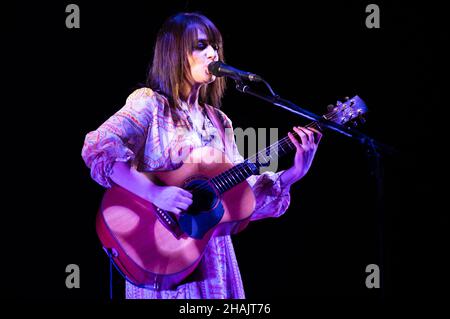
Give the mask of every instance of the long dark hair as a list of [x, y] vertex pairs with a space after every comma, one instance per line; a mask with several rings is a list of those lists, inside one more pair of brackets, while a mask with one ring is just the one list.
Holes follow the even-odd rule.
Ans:
[[[179, 102], [182, 97], [180, 94], [181, 84], [190, 78], [190, 70], [188, 58], [188, 54], [191, 54], [198, 39], [197, 29], [201, 30], [208, 37], [208, 41], [218, 47], [218, 52], [219, 60], [224, 61], [223, 50], [223, 43], [221, 34], [214, 24], [206, 17], [197, 13], [178, 13], [165, 21], [158, 33], [154, 50], [154, 55], [153, 60], [150, 66], [147, 78], [147, 86], [155, 90], [163, 93], [169, 100], [170, 106], [175, 109], [179, 108]], [[211, 104], [216, 107], [220, 107], [225, 88], [225, 82], [224, 78], [218, 78], [213, 82], [201, 87], [199, 98], [199, 102]]]

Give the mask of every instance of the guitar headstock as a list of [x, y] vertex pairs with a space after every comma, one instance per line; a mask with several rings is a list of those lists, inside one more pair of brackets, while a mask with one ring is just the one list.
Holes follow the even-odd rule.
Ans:
[[334, 122], [338, 124], [350, 124], [356, 126], [365, 122], [365, 118], [364, 117], [367, 111], [367, 107], [364, 102], [358, 95], [348, 99], [348, 96], [344, 102], [337, 101], [336, 105], [329, 105], [328, 108], [329, 113], [323, 116], [327, 120]]

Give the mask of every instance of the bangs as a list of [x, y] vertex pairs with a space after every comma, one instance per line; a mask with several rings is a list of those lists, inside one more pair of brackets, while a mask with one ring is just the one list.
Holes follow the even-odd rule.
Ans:
[[197, 30], [199, 30], [205, 34], [209, 43], [213, 45], [217, 45], [218, 48], [222, 48], [223, 45], [221, 33], [219, 31], [210, 21], [205, 21], [199, 17], [193, 16], [197, 19], [192, 19], [189, 24], [186, 28], [186, 31], [184, 35], [184, 39], [185, 47], [190, 54], [193, 51], [194, 47], [198, 40], [198, 34]]

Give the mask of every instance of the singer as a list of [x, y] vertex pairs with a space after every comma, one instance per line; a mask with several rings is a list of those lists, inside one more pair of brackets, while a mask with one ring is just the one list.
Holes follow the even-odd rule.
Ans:
[[[192, 193], [180, 187], [163, 185], [155, 182], [154, 173], [175, 170], [181, 165], [173, 156], [182, 148], [194, 149], [208, 145], [224, 152], [232, 163], [237, 164], [243, 161], [232, 136], [228, 145], [226, 132], [232, 132], [232, 121], [219, 109], [225, 88], [225, 78], [214, 75], [207, 69], [210, 63], [224, 60], [222, 36], [214, 24], [206, 17], [197, 13], [179, 13], [166, 20], [157, 35], [153, 59], [150, 66], [146, 86], [131, 93], [126, 100], [125, 105], [95, 130], [86, 135], [82, 151], [82, 156], [91, 173], [92, 179], [105, 188], [117, 185], [162, 209], [178, 216], [192, 204]], [[127, 281], [125, 297], [131, 299], [151, 299], [182, 298], [203, 299], [245, 299], [244, 290], [230, 235], [216, 235], [211, 238], [195, 270], [176, 287], [167, 290], [138, 287]], [[271, 217], [277, 217], [285, 213], [290, 203], [289, 187], [301, 179], [309, 170], [320, 140], [321, 133], [311, 128], [295, 127], [296, 136], [288, 134], [296, 149], [292, 167], [284, 171], [255, 174], [247, 179], [255, 198], [255, 208], [250, 221]]]

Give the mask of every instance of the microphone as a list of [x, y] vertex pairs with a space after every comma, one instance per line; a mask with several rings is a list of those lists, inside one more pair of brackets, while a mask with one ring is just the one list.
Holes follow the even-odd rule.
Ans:
[[239, 70], [228, 65], [220, 61], [211, 62], [208, 66], [208, 71], [212, 74], [218, 77], [226, 76], [232, 78], [236, 80], [246, 80], [254, 82], [259, 82], [263, 81], [262, 77], [252, 73]]

